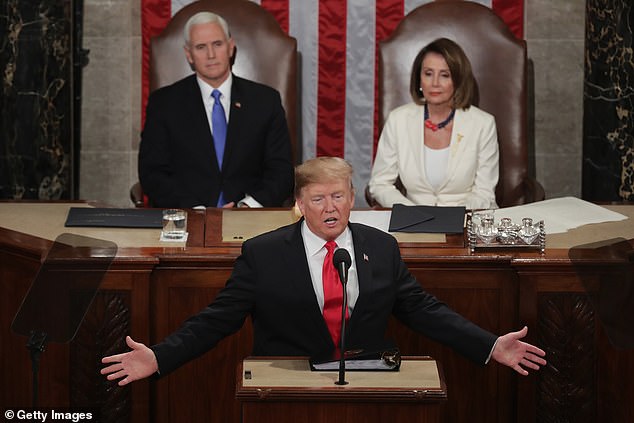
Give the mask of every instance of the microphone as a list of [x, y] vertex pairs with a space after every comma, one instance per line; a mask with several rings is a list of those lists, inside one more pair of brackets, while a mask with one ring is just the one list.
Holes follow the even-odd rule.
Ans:
[[334, 252], [333, 257], [333, 265], [337, 270], [339, 277], [344, 287], [347, 283], [348, 277], [348, 270], [351, 265], [351, 257], [349, 253], [346, 249], [340, 248]]
[[342, 300], [341, 333], [339, 349], [340, 353], [339, 366], [339, 379], [334, 383], [338, 385], [344, 385], [349, 383], [345, 381], [345, 334], [347, 302], [347, 290], [346, 290], [348, 275], [348, 270], [352, 263], [350, 254], [346, 249], [340, 248], [333, 253], [333, 264], [337, 271], [342, 284], [343, 296]]

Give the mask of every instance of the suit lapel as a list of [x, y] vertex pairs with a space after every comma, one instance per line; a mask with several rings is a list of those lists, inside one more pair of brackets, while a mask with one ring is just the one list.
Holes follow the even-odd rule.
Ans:
[[465, 151], [468, 140], [466, 135], [470, 133], [469, 129], [471, 124], [468, 116], [463, 109], [457, 109], [455, 114], [450, 144], [450, 150], [449, 159], [447, 167], [447, 176], [441, 188], [447, 183], [451, 175], [455, 174], [458, 166]]
[[[419, 106], [412, 109], [411, 113], [407, 116], [408, 139], [416, 141], [413, 144], [413, 153], [416, 158], [419, 169], [425, 169], [425, 159], [424, 136], [424, 111], [423, 106]], [[421, 171], [421, 181], [423, 186], [430, 190], [433, 190], [427, 179], [426, 173]]]
[[198, 135], [193, 138], [192, 142], [199, 144], [194, 151], [204, 152], [204, 157], [201, 157], [205, 163], [210, 163], [214, 172], [219, 172], [215, 150], [213, 147], [213, 140], [200, 89], [195, 74], [189, 77], [185, 99], [182, 103], [184, 107], [184, 119], [191, 127], [191, 132]]
[[241, 129], [240, 125], [249, 120], [243, 116], [245, 112], [243, 108], [245, 98], [244, 87], [240, 78], [233, 75], [233, 79], [231, 93], [231, 100], [229, 118], [223, 163], [223, 168], [226, 168], [226, 164], [231, 162], [231, 159], [236, 149], [240, 147], [236, 145], [241, 138]]
[[285, 240], [288, 247], [284, 259], [286, 267], [290, 273], [290, 278], [292, 286], [295, 291], [298, 298], [313, 298], [311, 309], [308, 312], [309, 319], [316, 329], [315, 335], [319, 336], [322, 341], [332, 345], [332, 340], [318, 303], [313, 286], [301, 232], [302, 219], [294, 225]]
[[359, 295], [347, 327], [347, 331], [352, 331], [357, 320], [365, 313], [364, 308], [366, 307], [365, 300], [369, 298], [368, 291], [372, 276], [371, 259], [371, 254], [368, 250], [365, 238], [359, 230], [355, 230], [355, 224], [349, 224], [351, 230], [353, 239], [355, 262], [357, 273], [359, 288]]

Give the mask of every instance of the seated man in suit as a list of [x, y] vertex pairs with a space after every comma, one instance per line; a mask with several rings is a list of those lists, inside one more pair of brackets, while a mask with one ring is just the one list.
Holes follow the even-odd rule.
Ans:
[[345, 339], [349, 347], [380, 345], [383, 341], [391, 314], [414, 330], [451, 347], [480, 365], [492, 359], [525, 375], [545, 364], [544, 351], [520, 340], [527, 334], [527, 328], [498, 337], [472, 323], [426, 292], [410, 272], [401, 258], [397, 241], [390, 235], [372, 227], [348, 222], [354, 199], [351, 167], [344, 159], [320, 156], [297, 167], [295, 193], [297, 204], [304, 217], [298, 222], [248, 240], [243, 245], [242, 252], [225, 287], [210, 305], [184, 323], [182, 327], [160, 343], [150, 348], [127, 337], [126, 342], [132, 351], [103, 358], [102, 362], [108, 365], [100, 372], [121, 385], [158, 373], [163, 376], [212, 348], [221, 340], [239, 330], [248, 316], [252, 317], [254, 336], [253, 354], [261, 356], [316, 356], [332, 352], [339, 343], [342, 313], [343, 293], [337, 276], [335, 289], [331, 290], [332, 248], [338, 246], [349, 251], [352, 259], [347, 286], [348, 303]]
[[195, 74], [153, 92], [149, 97], [139, 153], [139, 175], [141, 184], [152, 206], [188, 208], [198, 206], [232, 207], [236, 205], [254, 207], [269, 207], [280, 206], [293, 195], [293, 171], [289, 131], [279, 93], [270, 87], [232, 75], [231, 63], [235, 48], [225, 19], [211, 12], [200, 12], [191, 17], [185, 25], [185, 55]]

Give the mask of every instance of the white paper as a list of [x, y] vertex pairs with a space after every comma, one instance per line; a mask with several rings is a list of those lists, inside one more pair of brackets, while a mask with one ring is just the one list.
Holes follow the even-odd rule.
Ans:
[[514, 223], [521, 225], [522, 218], [528, 217], [533, 219], [534, 225], [542, 219], [544, 222], [546, 234], [562, 233], [574, 228], [589, 224], [605, 222], [621, 221], [627, 219], [627, 216], [614, 212], [595, 204], [573, 197], [563, 197], [561, 198], [552, 199], [506, 208], [496, 209], [494, 215], [496, 223], [503, 217], [510, 217]]
[[360, 223], [376, 228], [388, 233], [389, 223], [391, 215], [391, 210], [352, 210], [350, 216], [350, 222]]

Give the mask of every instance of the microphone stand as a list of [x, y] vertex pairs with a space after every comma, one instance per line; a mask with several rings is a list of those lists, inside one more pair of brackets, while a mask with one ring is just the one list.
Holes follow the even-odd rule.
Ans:
[[26, 347], [29, 349], [30, 353], [32, 368], [32, 400], [33, 408], [38, 408], [38, 401], [39, 385], [38, 387], [40, 357], [42, 352], [44, 352], [47, 335], [45, 332], [31, 331], [30, 336], [27, 342]]
[[341, 385], [345, 385], [349, 383], [345, 379], [345, 332], [346, 322], [347, 300], [347, 276], [342, 279], [343, 294], [341, 326], [340, 349], [339, 374], [339, 379], [334, 384]]

